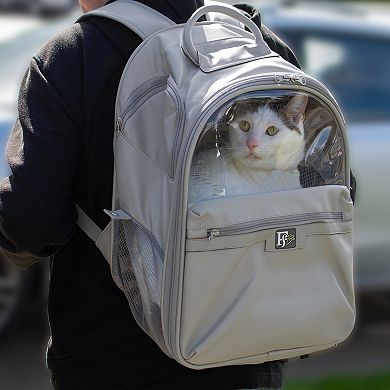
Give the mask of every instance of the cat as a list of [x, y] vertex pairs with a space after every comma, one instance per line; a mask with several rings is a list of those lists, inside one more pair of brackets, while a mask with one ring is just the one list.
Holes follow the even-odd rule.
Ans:
[[[215, 127], [208, 130], [200, 141], [194, 156], [190, 173], [189, 186], [189, 203], [220, 197], [251, 194], [294, 189], [300, 188], [298, 165], [304, 158], [305, 149], [304, 118], [308, 99], [307, 95], [295, 95], [285, 103], [272, 101], [259, 104], [259, 100], [249, 99], [234, 104], [229, 108]], [[209, 142], [208, 148], [204, 147]]]

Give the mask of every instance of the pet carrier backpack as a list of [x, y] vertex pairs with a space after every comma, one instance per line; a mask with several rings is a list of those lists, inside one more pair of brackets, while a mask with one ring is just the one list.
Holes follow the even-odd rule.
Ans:
[[[126, 297], [136, 321], [167, 355], [189, 368], [200, 369], [229, 365], [249, 364], [300, 356], [334, 346], [347, 338], [353, 328], [355, 317], [352, 251], [352, 203], [349, 191], [350, 170], [346, 128], [340, 108], [328, 90], [319, 82], [295, 67], [270, 50], [256, 25], [236, 8], [215, 3], [198, 9], [186, 24], [178, 25], [152, 9], [133, 1], [119, 0], [91, 13], [119, 21], [138, 34], [144, 40], [131, 56], [124, 70], [117, 94], [114, 144], [115, 166], [112, 210], [105, 210], [112, 220], [103, 232], [79, 208], [79, 226], [95, 241], [110, 265], [113, 278]], [[207, 14], [206, 21], [196, 22]]]

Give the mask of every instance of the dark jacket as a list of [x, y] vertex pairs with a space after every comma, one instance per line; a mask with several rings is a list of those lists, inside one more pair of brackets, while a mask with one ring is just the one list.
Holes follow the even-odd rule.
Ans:
[[[47, 358], [54, 387], [61, 390], [174, 389], [226, 389], [268, 387], [281, 387], [282, 363], [274, 362], [261, 365], [241, 366], [195, 371], [183, 367], [164, 355], [158, 348], [136, 325], [124, 296], [112, 282], [108, 265], [93, 242], [78, 228], [75, 201], [103, 229], [108, 222], [108, 217], [101, 211], [111, 206], [113, 167], [113, 154], [112, 147], [115, 97], [121, 75], [128, 58], [141, 41], [137, 35], [116, 22], [96, 17], [89, 17], [85, 21], [77, 23], [48, 42], [34, 57], [21, 85], [19, 100], [19, 115], [9, 140], [7, 153], [12, 175], [0, 183], [0, 243], [2, 255], [22, 267], [29, 267], [43, 257], [51, 256], [51, 274], [48, 310], [52, 337], [49, 344]], [[186, 21], [200, 2], [195, 0], [141, 0], [146, 4], [165, 14], [176, 22]], [[263, 33], [270, 46], [292, 62], [296, 61], [289, 50], [268, 30], [262, 28]], [[259, 24], [259, 16], [247, 8]]]

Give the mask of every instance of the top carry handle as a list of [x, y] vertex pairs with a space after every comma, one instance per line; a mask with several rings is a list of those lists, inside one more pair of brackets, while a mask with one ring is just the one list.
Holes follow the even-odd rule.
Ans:
[[195, 64], [199, 64], [199, 53], [196, 49], [193, 40], [193, 30], [196, 22], [204, 15], [211, 12], [220, 13], [231, 17], [241, 23], [249, 29], [254, 36], [257, 46], [266, 45], [260, 30], [256, 24], [246, 16], [232, 6], [226, 5], [213, 4], [211, 5], [207, 5], [200, 8], [193, 14], [186, 24], [183, 34], [183, 49]]
[[[207, 73], [228, 67], [270, 56], [275, 55], [264, 41], [261, 31], [255, 23], [233, 6], [214, 3], [200, 8], [193, 14], [186, 24], [183, 32], [182, 45], [182, 49], [189, 59], [203, 71]], [[196, 47], [197, 40], [201, 40], [204, 35], [203, 26], [195, 24], [202, 16], [210, 13], [215, 14], [222, 14], [226, 18], [219, 18], [215, 21], [223, 24], [226, 29], [219, 32], [219, 37], [216, 36], [215, 39], [219, 38], [220, 45], [216, 49], [214, 40], [206, 44]], [[227, 31], [234, 32], [237, 36], [233, 39], [225, 40]], [[243, 27], [247, 27], [250, 32], [246, 31]]]

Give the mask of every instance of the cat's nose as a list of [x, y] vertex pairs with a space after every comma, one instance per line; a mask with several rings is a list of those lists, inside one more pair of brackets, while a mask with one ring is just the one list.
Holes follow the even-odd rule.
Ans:
[[252, 141], [248, 141], [247, 144], [249, 151], [252, 152], [254, 148], [256, 148], [258, 145], [256, 141], [254, 140], [250, 140]]

